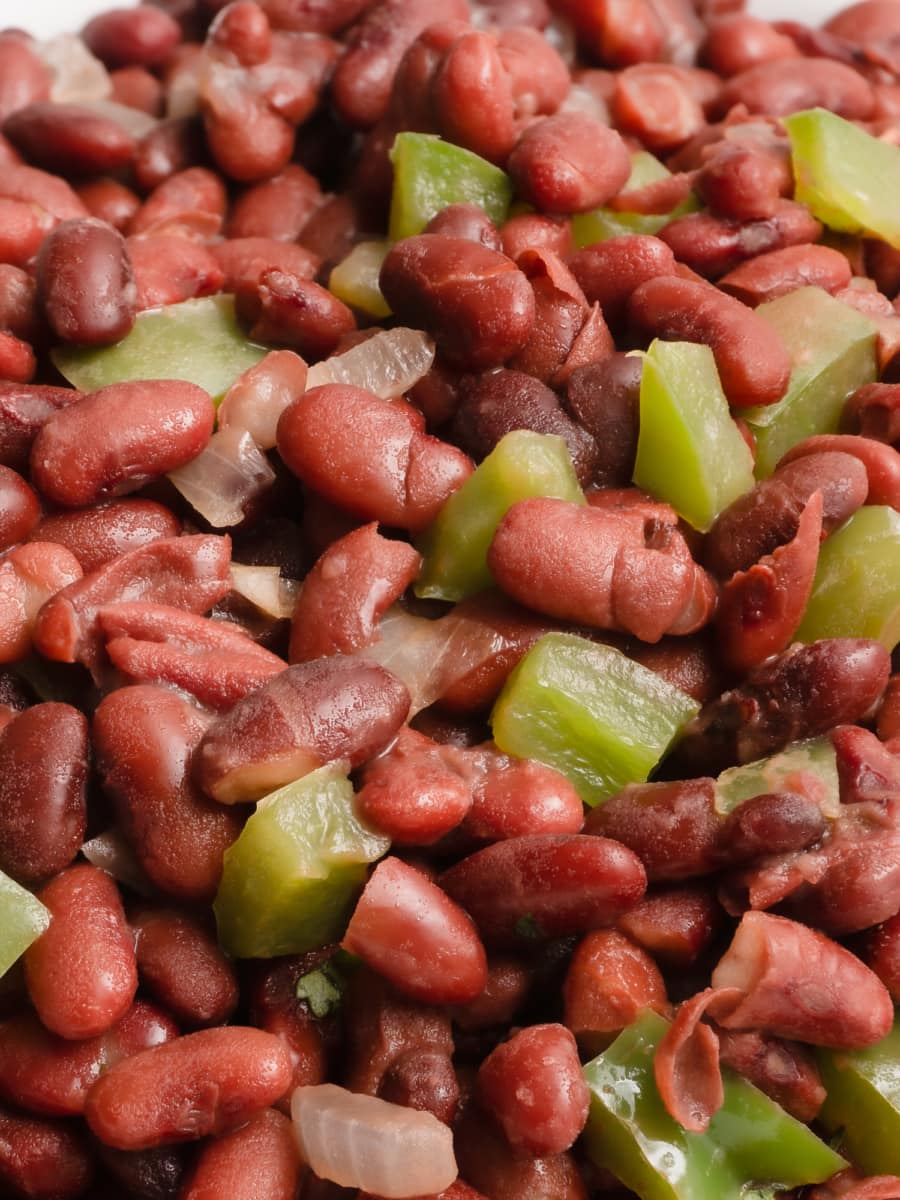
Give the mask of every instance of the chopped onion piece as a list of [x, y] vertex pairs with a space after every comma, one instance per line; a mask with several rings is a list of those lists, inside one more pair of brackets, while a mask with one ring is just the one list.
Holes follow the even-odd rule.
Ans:
[[292, 618], [300, 586], [299, 581], [282, 578], [278, 567], [246, 565], [232, 562], [230, 567], [234, 591], [267, 615], [276, 619]]
[[345, 1187], [356, 1188], [392, 1200], [441, 1193], [455, 1181], [459, 1171], [454, 1157], [452, 1131], [429, 1112], [416, 1110], [330, 1084], [297, 1087], [292, 1095], [291, 1112], [301, 1155], [318, 1177]]
[[433, 340], [421, 331], [400, 327], [378, 333], [342, 354], [334, 356], [312, 366], [308, 373], [307, 388], [333, 383], [353, 385], [370, 391], [383, 399], [392, 399], [402, 395], [427, 374], [434, 360], [435, 350]]
[[39, 56], [53, 76], [50, 92], [50, 100], [59, 103], [66, 102], [77, 103], [108, 98], [112, 91], [112, 85], [107, 70], [101, 61], [94, 56], [80, 37], [70, 34], [63, 34], [48, 40], [30, 44], [30, 48]]
[[194, 508], [215, 529], [241, 523], [250, 502], [273, 483], [275, 475], [267, 459], [246, 430], [231, 427], [216, 432], [202, 452], [189, 463], [170, 472], [168, 477], [177, 489]]
[[139, 894], [147, 896], [154, 894], [154, 889], [136, 858], [131, 848], [119, 832], [113, 827], [81, 845], [81, 852], [87, 860]]
[[603, 124], [611, 124], [611, 119], [609, 109], [606, 103], [595, 93], [581, 84], [575, 83], [570, 87], [569, 92], [559, 109], [560, 112], [575, 112], [582, 113], [595, 118]]
[[276, 444], [276, 432], [279, 418], [286, 407], [305, 390], [308, 370], [305, 362], [300, 356], [289, 350], [276, 350], [269, 353], [259, 362], [242, 373], [227, 392], [218, 410], [219, 429], [231, 426], [246, 429], [262, 449], [272, 449]]
[[503, 637], [485, 623], [457, 616], [452, 612], [437, 620], [415, 616], [396, 606], [386, 612], [378, 627], [379, 641], [358, 651], [358, 656], [376, 661], [403, 680], [411, 695], [410, 717], [433, 703], [454, 683], [473, 670], [505, 645]]
[[143, 111], [108, 99], [100, 98], [82, 102], [81, 107], [89, 110], [116, 123], [128, 134], [139, 141], [158, 125], [158, 119]]

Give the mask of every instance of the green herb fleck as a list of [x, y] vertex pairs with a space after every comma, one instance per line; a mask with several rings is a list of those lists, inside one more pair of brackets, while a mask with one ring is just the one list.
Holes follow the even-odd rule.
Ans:
[[324, 1018], [337, 1008], [341, 1001], [345, 980], [332, 963], [327, 962], [320, 967], [299, 978], [297, 982], [295, 992], [297, 999], [305, 1001], [316, 1018]]

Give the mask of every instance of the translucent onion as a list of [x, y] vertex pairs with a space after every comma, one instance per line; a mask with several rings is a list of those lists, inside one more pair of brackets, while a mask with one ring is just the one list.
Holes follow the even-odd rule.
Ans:
[[266, 457], [246, 430], [230, 427], [216, 432], [202, 452], [189, 463], [169, 473], [168, 477], [185, 499], [216, 529], [241, 523], [250, 502], [273, 483], [275, 475]]
[[81, 845], [81, 852], [87, 860], [139, 894], [147, 896], [153, 895], [154, 890], [129, 845], [115, 828], [111, 828]]
[[435, 350], [433, 341], [421, 331], [400, 327], [379, 333], [341, 355], [334, 356], [310, 367], [307, 380], [308, 388], [330, 383], [348, 384], [369, 390], [384, 400], [401, 396], [427, 374], [434, 360]]
[[83, 101], [80, 106], [114, 122], [133, 138], [140, 140], [158, 125], [158, 119], [145, 112], [112, 100], [102, 98]]
[[440, 1193], [450, 1186], [458, 1176], [451, 1129], [430, 1113], [401, 1106], [364, 1094], [357, 1094], [332, 1084], [298, 1087], [292, 1095], [291, 1112], [301, 1155], [318, 1177], [348, 1188], [356, 1188], [392, 1200]]
[[247, 565], [232, 562], [230, 567], [234, 591], [265, 614], [275, 619], [288, 619], [292, 617], [300, 587], [299, 581], [282, 578], [278, 567]]
[[449, 688], [505, 645], [502, 635], [485, 623], [450, 614], [436, 620], [415, 616], [395, 606], [387, 612], [378, 627], [379, 641], [358, 651], [358, 655], [378, 662], [404, 681], [411, 695], [410, 717], [434, 702]]
[[218, 428], [235, 427], [247, 430], [262, 449], [272, 449], [276, 444], [276, 431], [279, 418], [286, 407], [305, 390], [308, 372], [306, 363], [300, 356], [289, 350], [277, 350], [269, 353], [258, 363], [241, 374], [227, 392], [218, 410]]
[[102, 62], [93, 55], [80, 37], [70, 34], [63, 34], [45, 41], [29, 44], [30, 48], [40, 57], [53, 76], [50, 92], [50, 100], [59, 103], [66, 102], [77, 103], [108, 98], [112, 91], [112, 85], [107, 71]]

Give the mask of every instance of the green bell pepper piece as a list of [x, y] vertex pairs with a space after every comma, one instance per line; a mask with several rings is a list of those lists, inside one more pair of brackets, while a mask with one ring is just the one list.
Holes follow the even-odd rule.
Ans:
[[896, 202], [900, 186], [900, 148], [874, 137], [855, 124], [820, 107], [795, 113], [782, 119], [791, 143], [796, 199], [807, 206], [815, 217], [835, 231], [850, 233], [863, 233], [880, 238], [900, 249], [900, 212]]
[[[823, 736], [797, 742], [766, 758], [724, 770], [715, 781], [715, 810], [723, 815], [727, 815], [747, 800], [766, 793], [792, 789], [792, 780], [800, 773], [815, 776], [815, 794], [823, 814], [832, 819], [840, 814], [840, 792], [835, 751], [830, 738]], [[807, 792], [810, 788], [798, 786], [795, 790]]]
[[797, 640], [807, 642], [834, 637], [867, 637], [879, 640], [891, 652], [900, 640], [900, 513], [888, 506], [864, 506], [827, 539], [821, 547], [811, 594], [804, 616], [795, 636]]
[[820, 1122], [829, 1133], [841, 1134], [841, 1148], [868, 1174], [900, 1175], [900, 1018], [883, 1041], [867, 1049], [852, 1051], [817, 1049], [817, 1058], [828, 1097], [819, 1115]]
[[329, 277], [328, 288], [339, 299], [348, 305], [378, 320], [391, 316], [391, 311], [381, 291], [379, 281], [381, 266], [392, 244], [389, 240], [361, 242], [355, 246], [345, 258], [334, 267]]
[[503, 751], [516, 757], [533, 758], [550, 765], [568, 777], [584, 802], [592, 807], [620, 790], [625, 784], [645, 781], [680, 729], [699, 712], [699, 705], [688, 695], [614, 648], [571, 634], [551, 633], [541, 638], [521, 660], [508, 679], [490, 715], [494, 740]]
[[51, 915], [44, 905], [30, 892], [4, 873], [0, 871], [0, 959], [0, 976], [4, 975], [9, 968], [24, 952], [50, 925]]
[[689, 1133], [668, 1114], [657, 1089], [652, 1061], [668, 1022], [649, 1009], [606, 1050], [583, 1068], [591, 1094], [590, 1112], [583, 1139], [587, 1153], [596, 1166], [609, 1170], [643, 1200], [762, 1200], [781, 1190], [824, 1181], [847, 1164], [809, 1129], [746, 1080], [727, 1069], [723, 1069], [724, 1103], [703, 1134]]
[[487, 552], [500, 521], [513, 503], [526, 498], [544, 496], [585, 504], [565, 443], [559, 436], [539, 434], [525, 429], [506, 434], [457, 492], [449, 498], [417, 545], [425, 561], [414, 589], [418, 596], [456, 601], [490, 587], [493, 581], [486, 562]]
[[266, 957], [303, 952], [338, 939], [342, 934], [356, 894], [365, 882], [368, 864], [382, 857], [390, 849], [390, 840], [365, 824], [355, 812], [353, 787], [338, 766], [330, 765], [309, 774], [264, 798], [224, 857], [223, 874], [214, 905], [220, 943], [234, 957]]
[[788, 392], [778, 403], [742, 411], [756, 439], [756, 476], [761, 479], [771, 474], [783, 454], [792, 446], [810, 435], [837, 432], [845, 401], [852, 391], [877, 378], [876, 327], [871, 320], [817, 288], [802, 288], [758, 307], [755, 311], [779, 332], [792, 358], [793, 366]]
[[669, 504], [694, 528], [706, 532], [723, 509], [739, 496], [751, 490], [755, 484], [752, 455], [731, 416], [711, 350], [706, 345], [655, 340], [646, 352], [641, 376], [639, 436], [633, 478], [636, 485]]
[[258, 363], [270, 348], [249, 341], [235, 318], [233, 296], [217, 295], [183, 302], [140, 313], [131, 331], [116, 344], [96, 349], [56, 348], [50, 355], [58, 370], [77, 388], [88, 392], [119, 382], [153, 379], [176, 379], [195, 383], [219, 399], [243, 372]]
[[389, 238], [395, 241], [421, 233], [431, 219], [451, 203], [471, 203], [481, 207], [495, 225], [500, 226], [506, 219], [512, 197], [512, 184], [507, 174], [498, 167], [470, 151], [430, 134], [403, 132], [396, 136], [390, 155], [395, 170], [389, 220]]
[[[677, 217], [699, 209], [700, 203], [692, 193], [688, 198], [669, 213], [661, 214], [646, 214], [622, 212], [602, 207], [572, 216], [572, 230], [575, 247], [579, 248], [614, 237], [633, 234], [654, 235], [666, 224]], [[623, 191], [638, 188], [668, 177], [671, 173], [652, 153], [642, 150], [632, 154], [632, 171]]]

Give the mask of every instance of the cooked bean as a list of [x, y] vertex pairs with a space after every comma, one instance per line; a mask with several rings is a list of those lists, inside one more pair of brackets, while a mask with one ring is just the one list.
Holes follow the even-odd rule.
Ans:
[[864, 503], [872, 505], [885, 505], [900, 509], [900, 453], [882, 442], [865, 437], [836, 434], [824, 434], [807, 438], [795, 444], [779, 461], [779, 466], [798, 461], [805, 457], [825, 453], [840, 453], [849, 455], [859, 460], [865, 468], [868, 482], [868, 491]]
[[[845, 406], [843, 416], [843, 426], [850, 432], [857, 432], [863, 436], [889, 443], [897, 443], [900, 439], [900, 385], [888, 383], [867, 384], [852, 393]], [[0, 393], [0, 405], [2, 405], [2, 393]]]
[[48, 70], [40, 58], [32, 50], [25, 39], [7, 35], [0, 37], [0, 125], [6, 117], [33, 102], [47, 99], [50, 88], [50, 78]]
[[692, 965], [705, 953], [717, 932], [722, 919], [722, 910], [710, 884], [699, 882], [651, 889], [641, 901], [617, 920], [616, 924], [627, 936], [650, 953], [660, 964], [684, 968]]
[[[461, 1172], [482, 1193], [494, 1200], [587, 1200], [588, 1191], [574, 1159], [568, 1152], [532, 1157], [514, 1150], [496, 1122], [480, 1105], [470, 1104], [456, 1128], [455, 1148]], [[459, 1200], [470, 1200], [465, 1192]]]
[[747, 222], [772, 218], [778, 210], [780, 197], [792, 195], [793, 179], [786, 148], [760, 145], [747, 141], [722, 141], [695, 178], [695, 189], [716, 215], [730, 219]]
[[438, 126], [446, 139], [492, 161], [502, 163], [508, 158], [516, 140], [515, 112], [511, 84], [504, 67], [495, 38], [487, 33], [473, 30], [461, 33], [444, 53], [432, 84], [432, 102]]
[[38, 251], [52, 221], [33, 206], [23, 201], [0, 197], [0, 263], [26, 268]]
[[706, 278], [715, 279], [761, 253], [814, 242], [822, 233], [822, 226], [805, 207], [790, 200], [779, 200], [772, 216], [766, 219], [743, 223], [704, 212], [689, 213], [670, 222], [658, 234], [670, 247], [681, 262]]
[[135, 154], [135, 141], [122, 124], [83, 105], [48, 101], [36, 101], [10, 115], [3, 124], [4, 133], [30, 162], [38, 166], [57, 171], [64, 175], [77, 176], [109, 173], [129, 165]]
[[665, 153], [676, 149], [701, 130], [705, 124], [703, 105], [683, 70], [667, 64], [642, 63], [627, 68], [617, 75], [612, 97], [611, 112], [617, 126], [623, 133], [638, 137], [652, 151]]
[[0, 1112], [0, 1183], [9, 1188], [11, 1195], [27, 1197], [31, 1200], [76, 1200], [85, 1193], [93, 1176], [93, 1159], [82, 1135], [67, 1122], [22, 1116], [3, 1108]]
[[850, 266], [845, 256], [827, 246], [791, 246], [759, 255], [742, 264], [719, 279], [718, 286], [751, 307], [776, 298], [800, 287], [816, 286], [833, 293], [848, 285], [851, 277]]
[[290, 1082], [290, 1059], [281, 1042], [272, 1035], [249, 1027], [231, 1026], [199, 1031], [137, 1054], [113, 1066], [90, 1088], [85, 1113], [90, 1128], [102, 1142], [119, 1149], [137, 1150], [224, 1133], [240, 1125], [279, 1098]]
[[118, 231], [93, 217], [80, 220], [64, 221], [44, 240], [37, 264], [38, 299], [53, 333], [62, 340], [85, 346], [101, 346], [121, 339], [133, 326], [136, 309], [136, 290], [124, 239]]
[[291, 1121], [284, 1115], [269, 1109], [254, 1116], [238, 1130], [222, 1135], [205, 1145], [181, 1194], [184, 1200], [200, 1200], [213, 1195], [228, 1196], [236, 1200], [294, 1200], [302, 1173], [302, 1166]]
[[200, 242], [173, 234], [150, 233], [128, 237], [126, 244], [136, 286], [136, 309], [140, 311], [216, 293], [220, 290], [224, 282], [224, 274], [211, 250]]
[[109, 224], [121, 232], [126, 231], [140, 206], [140, 200], [136, 193], [119, 181], [111, 177], [105, 177], [79, 185], [77, 194], [92, 216]]
[[582, 802], [570, 781], [559, 772], [537, 761], [511, 758], [496, 751], [489, 745], [470, 752], [468, 757], [475, 767], [471, 808], [463, 823], [464, 833], [480, 840], [493, 840], [537, 834], [571, 834], [580, 832], [584, 819]]
[[704, 50], [704, 56], [710, 66], [722, 76], [734, 76], [761, 63], [783, 58], [796, 59], [799, 55], [796, 45], [791, 38], [773, 28], [771, 23], [748, 13], [726, 14], [709, 24]]
[[40, 507], [38, 499], [33, 490], [17, 472], [8, 467], [0, 466], [0, 551], [5, 550], [28, 537], [40, 515]]
[[29, 656], [42, 605], [81, 577], [82, 573], [77, 560], [67, 549], [54, 543], [39, 541], [20, 545], [7, 552], [0, 563], [0, 662], [16, 662]]
[[520, 138], [509, 158], [508, 169], [521, 196], [541, 211], [556, 213], [582, 212], [602, 205], [623, 187], [630, 175], [630, 160], [624, 143], [620, 135], [589, 116], [577, 113], [561, 113], [530, 125]]
[[563, 986], [566, 1026], [575, 1036], [582, 1051], [592, 1055], [599, 1053], [627, 1026], [633, 1023], [644, 1008], [649, 1007], [664, 1014], [668, 1007], [665, 983], [659, 969], [649, 953], [616, 929], [589, 932], [580, 942], [570, 960]]
[[179, 117], [161, 121], [138, 142], [131, 172], [139, 189], [145, 192], [151, 191], [176, 174], [190, 167], [202, 155], [200, 132], [197, 121], [189, 117]]
[[191, 221], [199, 214], [207, 223], [202, 227], [209, 238], [215, 236], [221, 226], [226, 206], [226, 193], [221, 179], [212, 171], [203, 167], [188, 167], [168, 175], [157, 185], [132, 219], [128, 232], [134, 234], [159, 231], [163, 227]]
[[0, 382], [0, 462], [21, 472], [27, 467], [32, 443], [43, 423], [56, 411], [78, 401], [83, 394], [72, 388], [22, 383]]
[[324, 198], [317, 180], [299, 164], [291, 163], [277, 176], [244, 190], [231, 205], [228, 215], [226, 233], [229, 239], [253, 237], [261, 237], [289, 242], [295, 241], [309, 218]]
[[282, 345], [292, 349], [309, 361], [326, 358], [335, 351], [342, 338], [356, 329], [356, 321], [350, 309], [327, 289], [314, 282], [280, 269], [263, 270], [256, 282], [237, 286], [236, 305], [238, 314], [247, 326], [252, 339], [273, 346]]
[[455, 203], [447, 206], [432, 218], [423, 232], [474, 241], [493, 250], [500, 251], [504, 249], [500, 233], [485, 212], [477, 204], [463, 203]]
[[822, 106], [850, 119], [864, 120], [871, 116], [874, 105], [874, 96], [871, 84], [853, 68], [842, 63], [823, 58], [783, 58], [760, 63], [737, 74], [723, 88], [720, 103], [723, 112], [735, 104], [745, 104], [750, 112], [776, 117], [810, 107]]
[[599, 303], [606, 319], [615, 328], [619, 328], [624, 320], [629, 298], [639, 285], [656, 276], [675, 275], [675, 258], [669, 247], [658, 238], [644, 235], [623, 235], [582, 249], [573, 256], [569, 265], [589, 301]]
[[862, 958], [886, 986], [896, 1002], [900, 994], [900, 913], [889, 919], [868, 937]]
[[29, 540], [50, 541], [64, 546], [75, 556], [85, 573], [96, 570], [124, 553], [164, 538], [176, 537], [180, 532], [180, 522], [170, 510], [154, 501], [134, 498], [109, 502], [89, 508], [49, 514], [42, 517], [29, 534]]
[[111, 98], [114, 102], [127, 108], [131, 108], [155, 118], [162, 115], [165, 101], [164, 88], [160, 80], [147, 69], [140, 66], [130, 66], [121, 68], [110, 73], [110, 80], [112, 88]]
[[137, 65], [148, 67], [162, 66], [181, 37], [179, 25], [168, 13], [151, 6], [142, 6], [135, 9], [111, 9], [87, 22], [81, 35], [92, 52], [110, 68]]
[[173, 910], [150, 909], [141, 912], [130, 920], [135, 933], [136, 962], [141, 981], [178, 1020], [189, 1028], [226, 1023], [237, 1005], [238, 985], [233, 969], [209, 931], [196, 919]]
[[311, 278], [315, 275], [319, 262], [318, 257], [299, 244], [289, 243], [266, 237], [255, 236], [230, 239], [213, 245], [209, 247], [225, 276], [222, 286], [223, 290], [232, 292], [240, 285], [256, 284], [265, 271], [272, 270], [281, 270], [305, 279]]

